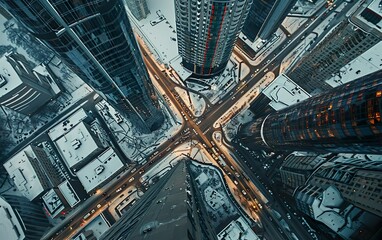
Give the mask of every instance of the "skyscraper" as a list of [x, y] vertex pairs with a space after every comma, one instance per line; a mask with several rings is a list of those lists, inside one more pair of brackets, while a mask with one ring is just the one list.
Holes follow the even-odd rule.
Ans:
[[244, 144], [251, 148], [261, 148], [309, 151], [369, 153], [382, 153], [382, 123], [381, 119], [382, 105], [382, 70], [360, 78], [354, 81], [331, 90], [324, 94], [315, 96], [279, 111], [257, 119], [241, 127], [238, 137]]
[[131, 12], [137, 20], [140, 20], [146, 18], [146, 16], [150, 13], [146, 0], [123, 0], [126, 1], [127, 5]]
[[175, 0], [176, 19], [179, 53], [183, 59], [182, 63], [184, 67], [200, 77], [208, 77], [217, 75], [224, 70], [228, 62], [238, 35], [241, 30], [248, 13], [252, 0]]
[[159, 128], [163, 121], [163, 116], [160, 110], [152, 83], [151, 83], [128, 19], [124, 6], [120, 0], [102, 1], [98, 0], [88, 1], [62, 1], [40, 0], [31, 2], [26, 0], [17, 1], [7, 0], [1, 0], [8, 11], [26, 26], [30, 32], [58, 54], [72, 70], [91, 86], [116, 109], [130, 120], [136, 127], [145, 132]]
[[41, 107], [52, 99], [55, 94], [49, 84], [48, 78], [32, 70], [28, 61], [20, 54], [13, 53], [3, 56], [0, 60], [0, 65], [2, 69], [0, 71], [0, 104], [23, 114], [27, 115], [31, 115], [37, 111]]
[[382, 202], [381, 193], [382, 189], [381, 185], [382, 177], [382, 163], [378, 161], [373, 161], [339, 156], [323, 164], [312, 174], [307, 182], [296, 189], [294, 194], [297, 208], [304, 213], [314, 219], [324, 224], [345, 239], [380, 239], [382, 232], [378, 232], [378, 228], [382, 222]]
[[210, 222], [206, 219], [207, 215], [202, 213], [202, 209], [199, 205], [202, 199], [195, 199], [196, 195], [190, 187], [191, 183], [185, 161], [181, 161], [157, 183], [148, 190], [143, 197], [132, 206], [119, 221], [112, 226], [108, 231], [103, 234], [101, 239], [105, 240], [130, 239], [216, 239], [216, 235], [211, 229]]
[[292, 67], [287, 73], [289, 77], [303, 88], [309, 93], [326, 91], [333, 88], [324, 81], [340, 70], [345, 65], [369, 49], [382, 40], [382, 31], [380, 26], [382, 23], [382, 16], [377, 4], [372, 1], [368, 0], [359, 7], [349, 18], [344, 20], [338, 25], [309, 53], [308, 53], [298, 61]]
[[2, 195], [0, 198], [0, 221], [1, 237], [2, 239], [35, 240], [40, 240], [46, 230], [51, 227], [46, 216], [44, 214], [40, 205], [30, 202], [24, 197], [17, 196], [13, 195]]
[[264, 40], [269, 39], [272, 34], [276, 32], [277, 29], [281, 24], [284, 19], [296, 2], [296, 0], [254, 0], [250, 10], [247, 18], [243, 27], [243, 33], [249, 40], [253, 42], [257, 37]]

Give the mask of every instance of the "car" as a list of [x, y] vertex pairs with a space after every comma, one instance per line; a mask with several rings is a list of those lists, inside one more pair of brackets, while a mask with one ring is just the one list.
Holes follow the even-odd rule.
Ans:
[[139, 174], [143, 174], [145, 171], [146, 170], [142, 169], [139, 171]]
[[235, 185], [238, 185], [238, 182], [235, 180], [233, 181]]
[[122, 189], [121, 187], [117, 189], [116, 192], [117, 193], [123, 190]]
[[129, 183], [133, 182], [134, 181], [134, 177], [133, 177], [129, 179]]
[[135, 168], [131, 170], [131, 174], [132, 173], [136, 172], [137, 169]]
[[247, 195], [246, 191], [244, 190], [241, 191], [243, 195]]
[[101, 206], [103, 205], [99, 204], [95, 207], [100, 208], [101, 208]]
[[289, 220], [291, 219], [291, 217], [289, 213], [286, 214], [286, 215]]

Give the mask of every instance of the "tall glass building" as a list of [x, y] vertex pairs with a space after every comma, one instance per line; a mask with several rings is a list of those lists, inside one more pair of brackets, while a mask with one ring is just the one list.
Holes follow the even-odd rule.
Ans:
[[100, 0], [84, 1], [64, 1], [42, 0], [29, 1], [25, 0], [16, 1], [10, 0], [1, 0], [7, 10], [26, 26], [31, 33], [56, 52], [69, 67], [122, 114], [131, 120], [134, 125], [143, 132], [148, 132], [159, 128], [164, 120], [159, 107], [152, 83], [151, 83], [128, 19], [123, 3], [119, 0], [104, 1]]
[[254, 0], [250, 10], [247, 18], [243, 27], [243, 33], [249, 40], [253, 42], [257, 37], [264, 40], [269, 39], [281, 24], [284, 19], [296, 2], [298, 0]]
[[8, 195], [4, 194], [0, 196], [0, 226], [1, 239], [19, 239], [38, 240], [42, 238], [44, 234], [48, 229], [52, 227], [42, 209], [41, 205], [29, 201], [27, 198], [14, 195]]
[[342, 86], [333, 89], [323, 94], [315, 96], [277, 112], [258, 119], [241, 127], [238, 137], [244, 145], [254, 148], [265, 148], [281, 150], [319, 151], [328, 152], [375, 153], [382, 154], [382, 121], [381, 117], [382, 107], [382, 69], [380, 71], [367, 75]]
[[308, 92], [312, 94], [326, 91], [333, 88], [324, 81], [328, 79], [335, 74], [339, 73], [341, 68], [357, 57], [370, 49], [382, 40], [382, 31], [381, 27], [382, 21], [382, 14], [376, 1], [368, 0], [358, 6], [354, 12], [349, 18], [344, 20], [333, 29], [314, 49], [299, 60], [288, 70], [287, 75]]
[[179, 53], [182, 58], [182, 63], [184, 67], [194, 73], [194, 75], [201, 77], [208, 77], [220, 74], [225, 68], [229, 60], [236, 40], [241, 30], [253, 0], [175, 0], [176, 19]]

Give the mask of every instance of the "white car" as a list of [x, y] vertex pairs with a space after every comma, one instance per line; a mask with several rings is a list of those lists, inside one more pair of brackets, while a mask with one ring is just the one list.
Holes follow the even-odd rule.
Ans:
[[134, 181], [134, 177], [133, 177], [129, 179], [129, 183], [133, 182]]

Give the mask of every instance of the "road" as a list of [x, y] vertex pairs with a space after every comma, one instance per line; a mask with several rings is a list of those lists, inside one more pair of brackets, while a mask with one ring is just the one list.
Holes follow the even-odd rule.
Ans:
[[[112, 181], [104, 188], [104, 192], [95, 194], [91, 197], [78, 208], [59, 225], [54, 227], [43, 239], [63, 239], [72, 234], [74, 229], [83, 223], [83, 216], [92, 210], [99, 204], [104, 205], [111, 199], [119, 196], [115, 191], [120, 188], [126, 188], [133, 185], [138, 184], [139, 175], [139, 170], [143, 169], [147, 170], [152, 167], [155, 167], [155, 163], [168, 153], [168, 149], [174, 149], [178, 145], [187, 140], [193, 139], [197, 140], [206, 146], [207, 151], [211, 154], [213, 153], [212, 148], [216, 145], [213, 141], [212, 135], [216, 130], [211, 125], [216, 121], [247, 92], [237, 87], [232, 90], [232, 93], [227, 93], [220, 103], [206, 109], [206, 112], [199, 118], [192, 116], [187, 106], [180, 97], [177, 96], [173, 89], [179, 86], [168, 78], [158, 67], [156, 62], [150, 58], [144, 47], [140, 46], [145, 57], [146, 65], [149, 71], [158, 76], [158, 82], [161, 86], [172, 103], [183, 115], [184, 120], [181, 129], [174, 137], [157, 148], [157, 154], [148, 156], [148, 161], [133, 174], [123, 173], [126, 174], [118, 180]], [[242, 81], [246, 83], [248, 87], [243, 89], [250, 89], [257, 84], [267, 71], [273, 71], [276, 77], [278, 76], [281, 62], [286, 56], [292, 50], [300, 43], [301, 36], [310, 34], [314, 28], [320, 24], [321, 18], [326, 10], [322, 8], [317, 13], [319, 16], [306, 27], [300, 29], [291, 35], [289, 38], [266, 57], [262, 63], [253, 67], [240, 51], [235, 50], [235, 54], [239, 56], [243, 61], [250, 68], [250, 72]], [[284, 239], [288, 238], [283, 231], [280, 231], [280, 226], [274, 216], [270, 213], [270, 208], [266, 207], [257, 212], [266, 231], [264, 234], [270, 239]], [[260, 191], [274, 201], [271, 196], [269, 197], [263, 186], [254, 178], [250, 176], [251, 182], [242, 177], [235, 178], [239, 183], [238, 185], [241, 189], [246, 191], [245, 198], [250, 202], [262, 201], [257, 192]], [[220, 151], [229, 166], [238, 166], [233, 168], [239, 172], [244, 172], [248, 175], [253, 175], [242, 163], [252, 159], [247, 157], [235, 156], [241, 166], [229, 155]], [[288, 223], [292, 231], [301, 239], [311, 239], [311, 236], [300, 225], [295, 219]], [[221, 169], [230, 176], [234, 176], [235, 172], [232, 168], [226, 167]], [[336, 21], [343, 20], [346, 9], [337, 15]], [[278, 209], [283, 218], [287, 215], [282, 208]], [[183, 133], [187, 128], [191, 130], [187, 133]], [[136, 180], [129, 182], [132, 176]], [[200, 125], [195, 123], [200, 121]], [[45, 130], [49, 129], [46, 125]]]

